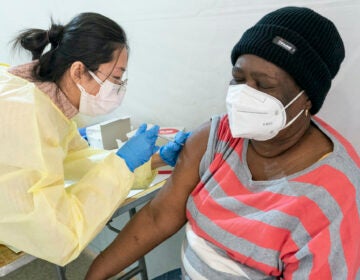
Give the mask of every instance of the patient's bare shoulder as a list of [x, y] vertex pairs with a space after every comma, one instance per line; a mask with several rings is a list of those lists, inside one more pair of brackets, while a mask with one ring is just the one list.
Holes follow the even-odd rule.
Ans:
[[208, 122], [203, 124], [195, 130], [194, 130], [184, 146], [180, 154], [175, 167], [171, 176], [153, 201], [153, 206], [159, 205], [159, 209], [162, 211], [166, 210], [168, 213], [173, 212], [177, 213], [177, 220], [180, 224], [185, 221], [185, 205], [188, 197], [200, 180], [199, 173], [199, 168], [200, 162], [206, 150], [210, 129], [210, 122]]
[[186, 193], [190, 193], [200, 180], [199, 173], [199, 168], [200, 162], [206, 150], [210, 131], [210, 122], [208, 122], [203, 124], [193, 131], [191, 136], [189, 137], [180, 154], [176, 164], [175, 168], [171, 177], [171, 183], [177, 187], [181, 188]]
[[210, 122], [206, 122], [193, 131], [191, 136], [188, 139], [186, 143], [183, 148], [182, 152], [179, 157], [176, 167], [179, 171], [184, 171], [189, 169], [193, 170], [194, 169], [198, 169], [199, 164], [206, 150], [210, 131]]

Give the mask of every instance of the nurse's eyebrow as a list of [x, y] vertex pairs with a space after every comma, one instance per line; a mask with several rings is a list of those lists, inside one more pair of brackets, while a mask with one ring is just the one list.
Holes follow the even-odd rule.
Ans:
[[120, 71], [125, 72], [127, 69], [124, 67], [117, 67], [115, 68], [122, 70]]

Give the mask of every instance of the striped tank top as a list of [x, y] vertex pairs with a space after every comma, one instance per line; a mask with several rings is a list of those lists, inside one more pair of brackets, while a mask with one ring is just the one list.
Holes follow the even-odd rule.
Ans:
[[185, 279], [302, 279], [360, 279], [360, 160], [353, 147], [336, 131], [318, 118], [313, 118], [313, 123], [330, 138], [334, 145], [333, 152], [304, 170], [280, 179], [265, 181], [253, 181], [245, 159], [249, 140], [231, 137], [227, 116], [213, 117], [207, 149], [200, 164], [200, 181], [191, 194], [187, 203], [187, 215], [186, 236], [182, 249], [183, 273]]

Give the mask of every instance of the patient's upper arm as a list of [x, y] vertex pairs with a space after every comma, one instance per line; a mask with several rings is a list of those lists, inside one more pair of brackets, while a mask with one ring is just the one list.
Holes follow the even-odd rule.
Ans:
[[194, 131], [188, 139], [181, 152], [171, 177], [167, 181], [158, 194], [151, 203], [152, 210], [157, 217], [162, 223], [166, 223], [170, 227], [180, 227], [186, 222], [185, 208], [188, 197], [200, 180], [199, 173], [199, 168], [200, 162], [206, 150], [210, 129], [210, 122], [204, 124]]

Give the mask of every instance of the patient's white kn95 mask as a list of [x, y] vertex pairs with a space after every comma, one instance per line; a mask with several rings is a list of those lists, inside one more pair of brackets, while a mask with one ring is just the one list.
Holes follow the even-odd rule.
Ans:
[[302, 95], [303, 91], [302, 91], [291, 101], [284, 107], [282, 103], [277, 98], [248, 86], [245, 84], [240, 84], [236, 85], [230, 85], [227, 93], [226, 102], [228, 116], [231, 133], [234, 138], [239, 138], [239, 137], [264, 141], [273, 138], [283, 129], [290, 125], [300, 116], [304, 109], [299, 112], [292, 120], [286, 123], [286, 109]]
[[121, 105], [123, 99], [126, 92], [126, 86], [110, 82], [109, 80], [101, 81], [93, 72], [89, 71], [90, 74], [100, 86], [99, 92], [95, 95], [89, 94], [81, 85], [77, 84], [77, 85], [81, 92], [79, 110], [80, 113], [91, 116], [103, 115], [109, 113], [114, 110]]

